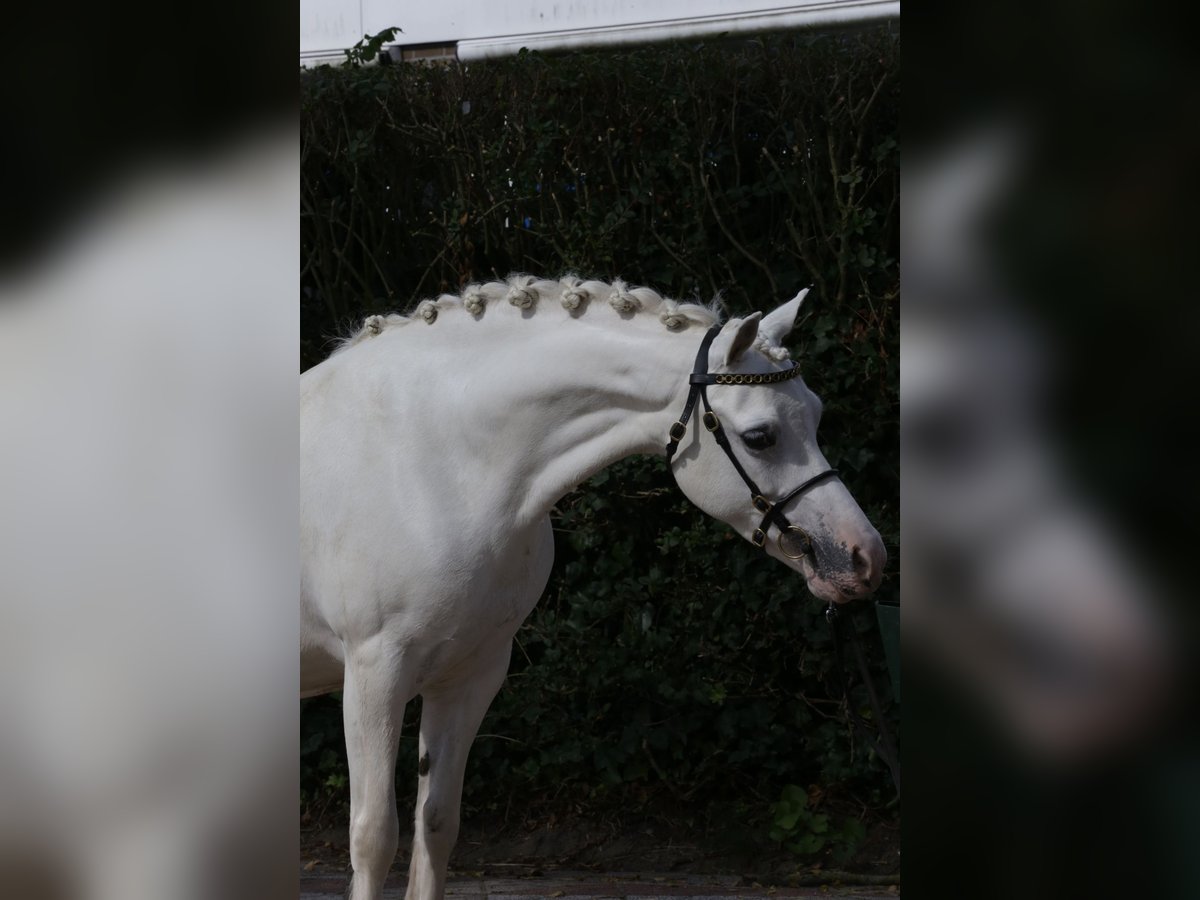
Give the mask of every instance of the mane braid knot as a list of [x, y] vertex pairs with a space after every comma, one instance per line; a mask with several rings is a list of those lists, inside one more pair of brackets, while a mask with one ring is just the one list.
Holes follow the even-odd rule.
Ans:
[[506, 297], [510, 304], [521, 309], [531, 309], [537, 301], [537, 293], [532, 287], [535, 279], [528, 276], [519, 276], [510, 279], [508, 283], [510, 287]]
[[770, 342], [761, 337], [754, 344], [755, 348], [766, 357], [776, 362], [786, 362], [791, 358], [787, 348], [775, 343]]
[[686, 315], [680, 310], [677, 302], [670, 300], [664, 300], [662, 304], [659, 319], [665, 327], [671, 330], [676, 330], [685, 327], [689, 321]]
[[562, 306], [569, 311], [576, 311], [588, 300], [588, 294], [582, 287], [582, 281], [577, 278], [570, 277], [561, 279], [560, 283], [563, 287], [560, 299]]
[[642, 301], [629, 291], [625, 282], [619, 279], [612, 282], [612, 292], [609, 298], [610, 305], [619, 313], [625, 315], [632, 315], [642, 308]]
[[425, 300], [420, 303], [416, 310], [419, 317], [423, 319], [426, 323], [431, 324], [436, 320], [438, 313], [436, 302], [432, 300]]
[[463, 293], [463, 300], [465, 309], [472, 315], [478, 317], [483, 313], [485, 306], [486, 300], [481, 290], [479, 285], [470, 285]]

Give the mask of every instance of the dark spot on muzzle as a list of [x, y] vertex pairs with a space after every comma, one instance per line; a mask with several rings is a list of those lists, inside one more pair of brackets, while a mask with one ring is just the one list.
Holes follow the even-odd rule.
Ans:
[[858, 576], [852, 547], [844, 543], [839, 543], [826, 539], [812, 539], [812, 551], [809, 558], [814, 568], [817, 577], [835, 586], [847, 597], [860, 596], [865, 592]]
[[836, 543], [832, 540], [818, 538], [811, 541], [812, 548], [811, 561], [818, 574], [823, 577], [835, 581], [844, 575], [849, 578], [853, 578], [855, 571], [855, 566], [852, 549], [845, 543]]
[[428, 751], [420, 757], [418, 769], [420, 776], [425, 776], [429, 772], [431, 763]]

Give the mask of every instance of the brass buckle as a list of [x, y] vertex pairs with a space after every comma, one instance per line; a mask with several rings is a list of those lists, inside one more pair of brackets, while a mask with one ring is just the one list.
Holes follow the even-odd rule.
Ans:
[[[784, 556], [790, 559], [800, 559], [808, 555], [811, 550], [811, 539], [807, 532], [795, 525], [789, 525], [785, 531], [781, 531], [777, 540], [780, 551]], [[793, 531], [798, 532], [803, 538], [803, 544], [805, 549], [798, 554], [794, 555], [788, 552], [785, 546], [784, 539], [787, 533]]]
[[752, 504], [757, 511], [764, 513], [769, 512], [772, 508], [771, 502], [761, 495], [755, 495], [752, 499]]
[[686, 427], [683, 422], [677, 421], [669, 428], [669, 437], [673, 440], [677, 442], [681, 441], [686, 435]]
[[765, 546], [766, 534], [760, 529], [755, 529], [751, 537], [752, 543], [757, 547], [761, 548]]
[[707, 411], [703, 414], [702, 418], [705, 428], [710, 432], [716, 432], [720, 427], [720, 422], [716, 415], [711, 411]]

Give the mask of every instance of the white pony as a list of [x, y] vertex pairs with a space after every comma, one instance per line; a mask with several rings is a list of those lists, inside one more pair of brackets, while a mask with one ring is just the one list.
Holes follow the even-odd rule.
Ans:
[[[780, 341], [791, 330], [805, 292], [764, 317], [757, 313], [719, 326], [711, 309], [664, 299], [649, 289], [570, 278], [554, 281], [517, 276], [420, 303], [412, 317], [372, 316], [357, 335], [301, 378], [301, 688], [305, 696], [341, 689], [350, 768], [352, 900], [377, 900], [398, 846], [394, 772], [405, 704], [420, 694], [419, 783], [407, 900], [442, 898], [449, 855], [457, 837], [464, 765], [481, 720], [507, 673], [513, 636], [539, 599], [551, 570], [553, 546], [549, 512], [559, 499], [600, 469], [632, 454], [658, 454], [673, 437], [672, 473], [687, 497], [802, 575], [814, 596], [838, 602], [868, 594], [878, 585], [887, 556], [879, 535], [826, 463], [815, 439], [821, 404], [790, 366]], [[725, 453], [706, 431], [717, 422]], [[699, 396], [706, 412], [688, 418]]]

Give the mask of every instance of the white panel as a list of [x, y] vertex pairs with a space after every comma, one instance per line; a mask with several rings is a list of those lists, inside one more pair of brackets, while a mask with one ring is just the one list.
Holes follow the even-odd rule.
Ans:
[[362, 0], [364, 21], [370, 34], [395, 24], [404, 29], [404, 43], [435, 43], [469, 39], [660, 21], [796, 5], [772, 3], [768, 0], [646, 0], [539, 0], [483, 2], [479, 0], [445, 0], [429, 3], [415, 3], [410, 0]]
[[360, 0], [300, 0], [300, 48], [302, 56], [312, 54], [318, 51], [331, 51], [340, 58], [342, 50], [354, 45], [364, 34], [361, 12]]
[[523, 48], [542, 51], [578, 49], [589, 47], [623, 45], [678, 39], [715, 38], [720, 36], [777, 30], [828, 28], [899, 17], [900, 0], [826, 0], [793, 8], [750, 11], [703, 17], [692, 17], [650, 22], [636, 22], [563, 30], [470, 39], [459, 42], [457, 48], [459, 60], [468, 61], [515, 54]]
[[397, 44], [450, 44], [462, 41], [479, 42], [477, 46], [464, 48], [463, 59], [516, 52], [522, 45], [548, 49], [608, 42], [625, 43], [695, 35], [789, 27], [810, 27], [899, 16], [899, 0], [806, 0], [785, 4], [762, 0], [523, 0], [435, 0], [426, 3], [409, 0], [301, 0], [301, 55], [321, 50], [339, 50], [356, 42], [365, 33], [373, 34], [393, 25], [403, 29]]

